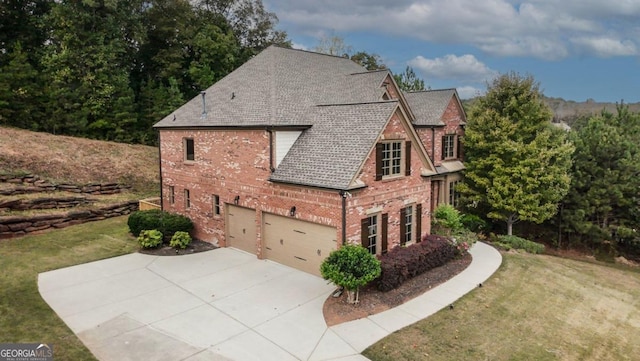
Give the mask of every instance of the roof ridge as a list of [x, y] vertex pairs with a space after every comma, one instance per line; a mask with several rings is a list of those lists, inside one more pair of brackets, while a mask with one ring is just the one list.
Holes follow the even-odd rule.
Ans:
[[388, 100], [383, 100], [366, 102], [348, 103], [344, 103], [324, 104], [316, 104], [315, 107], [321, 107], [340, 106], [361, 105], [376, 104], [394, 103], [398, 103], [400, 101], [396, 99], [390, 99]]
[[410, 94], [418, 93], [437, 92], [450, 91], [454, 91], [457, 89], [455, 88], [444, 88], [440, 89], [429, 89], [413, 91], [405, 91], [405, 93]]
[[310, 54], [326, 56], [339, 59], [350, 61], [356, 64], [361, 65], [347, 57], [336, 55], [329, 54], [320, 52], [302, 49], [292, 48], [288, 48], [280, 45], [274, 44], [269, 47], [279, 48], [278, 49], [293, 51], [302, 52]]
[[390, 70], [386, 68], [382, 69], [368, 70], [367, 71], [352, 73], [348, 75], [354, 75], [369, 74], [377, 72], [390, 72]]

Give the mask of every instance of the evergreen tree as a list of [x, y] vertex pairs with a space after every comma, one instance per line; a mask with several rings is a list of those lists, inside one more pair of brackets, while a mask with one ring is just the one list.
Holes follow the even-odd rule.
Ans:
[[399, 74], [395, 74], [394, 78], [400, 89], [404, 91], [421, 91], [426, 90], [424, 80], [418, 77], [413, 69], [409, 66], [407, 66], [404, 72]]
[[640, 188], [640, 124], [640, 114], [630, 112], [627, 106], [620, 104], [616, 114], [604, 111], [599, 115], [581, 119], [575, 125], [575, 129], [571, 135], [576, 148], [572, 170], [572, 179], [570, 191], [563, 203], [562, 226], [565, 231], [577, 235], [578, 240], [584, 240], [589, 244], [596, 245], [604, 241], [624, 242], [631, 240], [640, 240], [640, 199], [638, 192]]
[[511, 236], [513, 224], [520, 220], [543, 222], [556, 214], [558, 204], [568, 191], [570, 180], [569, 172], [573, 148], [566, 138], [566, 134], [551, 124], [551, 112], [542, 100], [542, 96], [532, 77], [524, 77], [511, 73], [496, 78], [488, 88], [486, 95], [478, 99], [471, 109], [464, 140], [466, 161], [465, 182], [458, 188], [468, 206], [489, 209], [488, 217], [507, 222], [507, 233]]

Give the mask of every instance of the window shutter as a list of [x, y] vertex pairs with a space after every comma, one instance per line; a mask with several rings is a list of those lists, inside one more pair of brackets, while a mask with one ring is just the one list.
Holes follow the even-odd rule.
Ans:
[[457, 139], [457, 158], [461, 160], [463, 159], [463, 148], [462, 137], [458, 136]]
[[377, 181], [381, 180], [383, 176], [382, 165], [383, 151], [383, 147], [384, 147], [382, 143], [377, 143], [376, 146], [376, 154], [375, 159], [376, 157], [375, 176], [375, 180]]
[[411, 142], [406, 140], [405, 164], [405, 175], [410, 177], [411, 173]]
[[416, 225], [416, 242], [420, 242], [422, 237], [421, 236], [422, 210], [422, 204], [417, 204], [416, 207], [416, 217], [415, 215], [416, 221], [415, 219]]
[[361, 220], [361, 243], [363, 247], [368, 248], [369, 246], [369, 240], [368, 236], [369, 236], [368, 232], [369, 222], [369, 218], [365, 218]]
[[446, 156], [445, 158], [446, 141], [446, 136], [442, 136], [441, 149], [441, 159], [444, 160], [445, 160]]
[[382, 253], [386, 253], [388, 248], [387, 237], [387, 233], [388, 215], [387, 213], [383, 213], [381, 217], [381, 233], [380, 231], [381, 239]]
[[406, 208], [402, 208], [399, 213], [400, 213], [400, 244], [405, 246], [406, 242], [405, 238], [406, 232]]

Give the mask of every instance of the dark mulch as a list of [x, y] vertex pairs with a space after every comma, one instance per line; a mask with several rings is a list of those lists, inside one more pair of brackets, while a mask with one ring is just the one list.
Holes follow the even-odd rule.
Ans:
[[337, 324], [362, 318], [379, 313], [402, 304], [422, 294], [432, 288], [450, 279], [461, 272], [468, 267], [472, 259], [471, 255], [469, 254], [461, 258], [453, 260], [442, 266], [431, 270], [402, 284], [399, 288], [386, 292], [382, 292], [377, 290], [374, 285], [370, 285], [360, 290], [358, 305], [351, 305], [346, 303], [346, 291], [339, 297], [335, 298], [330, 295], [324, 304], [323, 310], [325, 321], [329, 327]]
[[191, 254], [212, 250], [218, 248], [214, 245], [210, 243], [195, 239], [193, 239], [191, 243], [184, 249], [175, 249], [171, 247], [166, 243], [156, 248], [141, 248], [138, 252], [145, 254], [161, 256], [171, 256]]

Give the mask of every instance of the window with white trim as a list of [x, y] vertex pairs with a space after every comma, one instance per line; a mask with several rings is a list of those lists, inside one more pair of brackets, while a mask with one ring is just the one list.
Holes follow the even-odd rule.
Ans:
[[443, 159], [455, 158], [455, 134], [449, 134], [451, 135], [447, 135], [443, 136], [443, 140], [442, 155]]

